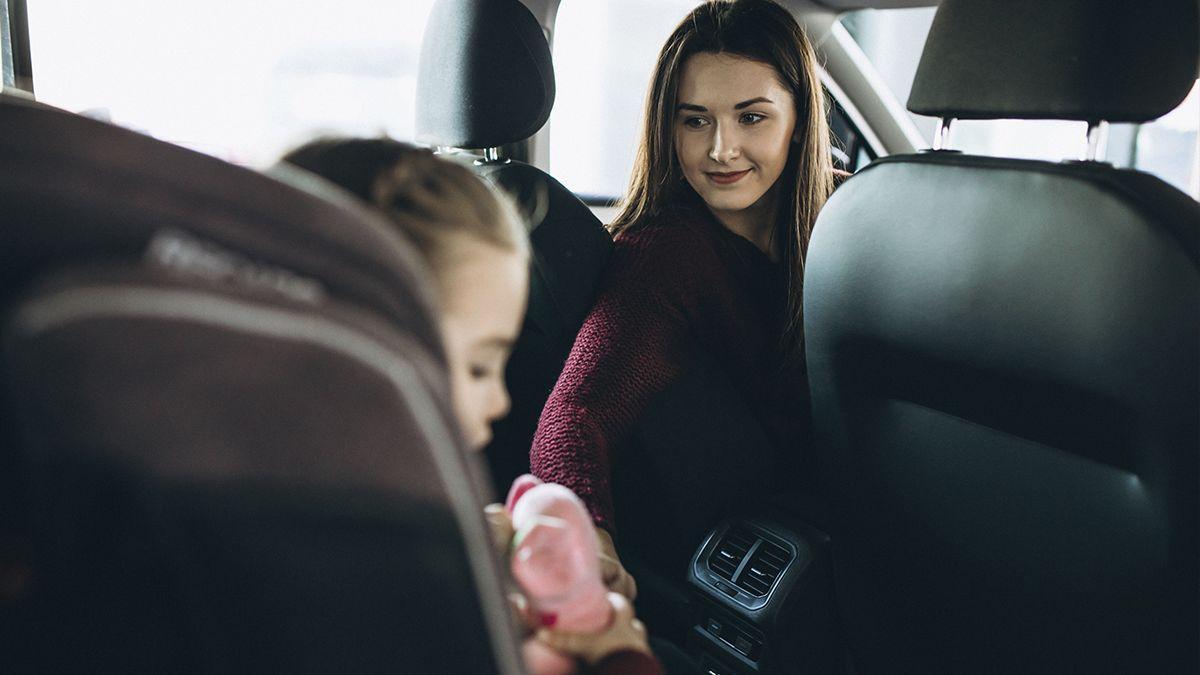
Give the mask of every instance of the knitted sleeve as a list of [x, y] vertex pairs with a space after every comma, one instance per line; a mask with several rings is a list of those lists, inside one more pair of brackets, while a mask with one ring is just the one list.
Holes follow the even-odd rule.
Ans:
[[694, 232], [684, 227], [666, 226], [645, 229], [618, 239], [608, 275], [596, 303], [577, 336], [563, 370], [541, 414], [531, 451], [531, 470], [540, 479], [565, 485], [581, 497], [598, 526], [613, 531], [611, 480], [613, 453], [626, 439], [652, 397], [664, 390], [682, 371], [690, 321], [694, 319], [704, 284], [716, 262]]

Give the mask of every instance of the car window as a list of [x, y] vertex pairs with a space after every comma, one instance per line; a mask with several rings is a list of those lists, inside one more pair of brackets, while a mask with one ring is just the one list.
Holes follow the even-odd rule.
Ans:
[[[1200, 144], [1197, 130], [1200, 125], [1200, 88], [1199, 84], [1175, 111], [1149, 124], [1113, 124], [1110, 128], [1106, 158], [1116, 166], [1136, 168], [1156, 175], [1200, 200]], [[843, 14], [841, 22], [872, 63], [897, 100], [903, 103], [907, 100], [927, 33], [935, 12], [934, 8], [863, 10]], [[952, 148], [970, 153], [1057, 161], [1078, 158], [1085, 147], [1086, 123], [1046, 120], [958, 120], [953, 125]], [[937, 125], [936, 118], [911, 115], [927, 142], [931, 142]]]
[[375, 0], [342, 0], [335, 4], [314, 0], [278, 0], [187, 2], [79, 2], [75, 0], [28, 0], [28, 16], [35, 89], [39, 101], [101, 118], [236, 162], [252, 165], [267, 165], [288, 148], [319, 134], [389, 134], [405, 140], [413, 137], [415, 85], [421, 35], [434, 0], [382, 2]]
[[0, 2], [0, 87], [5, 88], [15, 86], [15, 78], [13, 52], [11, 41], [9, 10], [7, 2]]
[[640, 129], [645, 94], [657, 54], [679, 21], [699, 3], [695, 0], [663, 0], [655, 3], [643, 0], [563, 1], [556, 18], [553, 50], [557, 87], [555, 107], [550, 120], [550, 172], [573, 191], [584, 196], [616, 196], [624, 193]]

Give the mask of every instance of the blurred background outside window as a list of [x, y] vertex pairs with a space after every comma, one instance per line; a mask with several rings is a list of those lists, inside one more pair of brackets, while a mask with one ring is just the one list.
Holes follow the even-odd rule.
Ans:
[[401, 139], [413, 138], [415, 85], [422, 32], [434, 0], [340, 0], [336, 3], [314, 0], [276, 0], [185, 2], [161, 0], [128, 0], [121, 2], [80, 2], [76, 0], [28, 0], [31, 53], [36, 94], [39, 101], [109, 121], [235, 162], [253, 166], [267, 166], [289, 148], [322, 134], [371, 135], [386, 133]]
[[563, 0], [556, 21], [553, 54], [557, 79], [557, 96], [550, 122], [550, 172], [574, 192], [585, 195], [611, 197], [625, 193], [640, 130], [645, 96], [658, 52], [679, 22], [699, 3], [695, 0], [613, 0], [595, 1]]
[[[414, 136], [415, 85], [422, 33], [434, 0], [343, 0], [335, 5], [315, 0], [215, 0], [205, 3], [134, 0], [119, 3], [31, 0], [27, 5], [37, 98], [43, 102], [113, 122], [238, 163], [264, 167], [289, 148], [321, 134]], [[645, 93], [659, 48], [697, 0], [564, 0], [558, 11], [554, 49], [558, 96], [550, 124], [550, 171], [580, 194], [610, 197], [624, 193], [639, 133]], [[1107, 157], [1113, 164], [1149, 171], [1199, 198], [1200, 162], [1196, 132], [1200, 121], [1200, 93], [1195, 89], [1178, 109], [1149, 125], [1112, 124]], [[901, 104], [907, 99], [933, 8], [853, 11], [843, 16], [843, 23]], [[1056, 160], [1078, 157], [1084, 145], [1085, 124], [1070, 121], [956, 121], [951, 146], [969, 153]], [[932, 139], [935, 119], [913, 116], [926, 140]]]

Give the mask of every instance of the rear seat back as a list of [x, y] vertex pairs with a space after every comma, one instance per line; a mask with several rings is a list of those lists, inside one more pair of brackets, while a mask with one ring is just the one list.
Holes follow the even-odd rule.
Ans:
[[[542, 408], [560, 373], [578, 332], [593, 303], [612, 248], [612, 240], [599, 220], [566, 186], [536, 167], [515, 160], [497, 159], [475, 162], [475, 171], [515, 196], [529, 218], [532, 253], [530, 294], [524, 323], [505, 372], [512, 403], [511, 412], [494, 426], [494, 439], [485, 451], [501, 496], [515, 477], [529, 471], [529, 450]], [[536, 133], [549, 119], [556, 91], [550, 48], [539, 23], [527, 7], [517, 0], [439, 0], [431, 11], [425, 30], [418, 81], [416, 120], [418, 138], [433, 145], [486, 150], [521, 142]]]
[[33, 581], [20, 608], [6, 608], [22, 629], [22, 647], [7, 657], [45, 670], [200, 671], [402, 671], [418, 667], [446, 672], [518, 672], [520, 667], [498, 572], [480, 514], [479, 486], [451, 421], [445, 371], [421, 260], [396, 231], [317, 179], [298, 173], [271, 178], [124, 130], [26, 102], [0, 98], [0, 203], [1, 278], [4, 475], [10, 477], [3, 521], [31, 542]]

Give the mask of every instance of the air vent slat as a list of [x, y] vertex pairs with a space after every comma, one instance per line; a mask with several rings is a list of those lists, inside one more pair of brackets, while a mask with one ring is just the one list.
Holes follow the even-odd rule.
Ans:
[[763, 552], [763, 560], [780, 566], [786, 562], [786, 557], [774, 555], [773, 551], [765, 550]]
[[770, 586], [754, 580], [744, 579], [739, 584], [739, 586], [757, 596], [762, 596], [769, 592]]
[[707, 565], [711, 571], [731, 582], [745, 557], [757, 541], [756, 537], [739, 528], [734, 528], [727, 531], [708, 558]]
[[791, 559], [790, 553], [785, 549], [769, 541], [763, 539], [735, 583], [741, 589], [757, 597], [762, 597], [768, 594]]
[[720, 570], [724, 574], [732, 574], [736, 570], [736, 566], [719, 560], [711, 561], [711, 566]]

